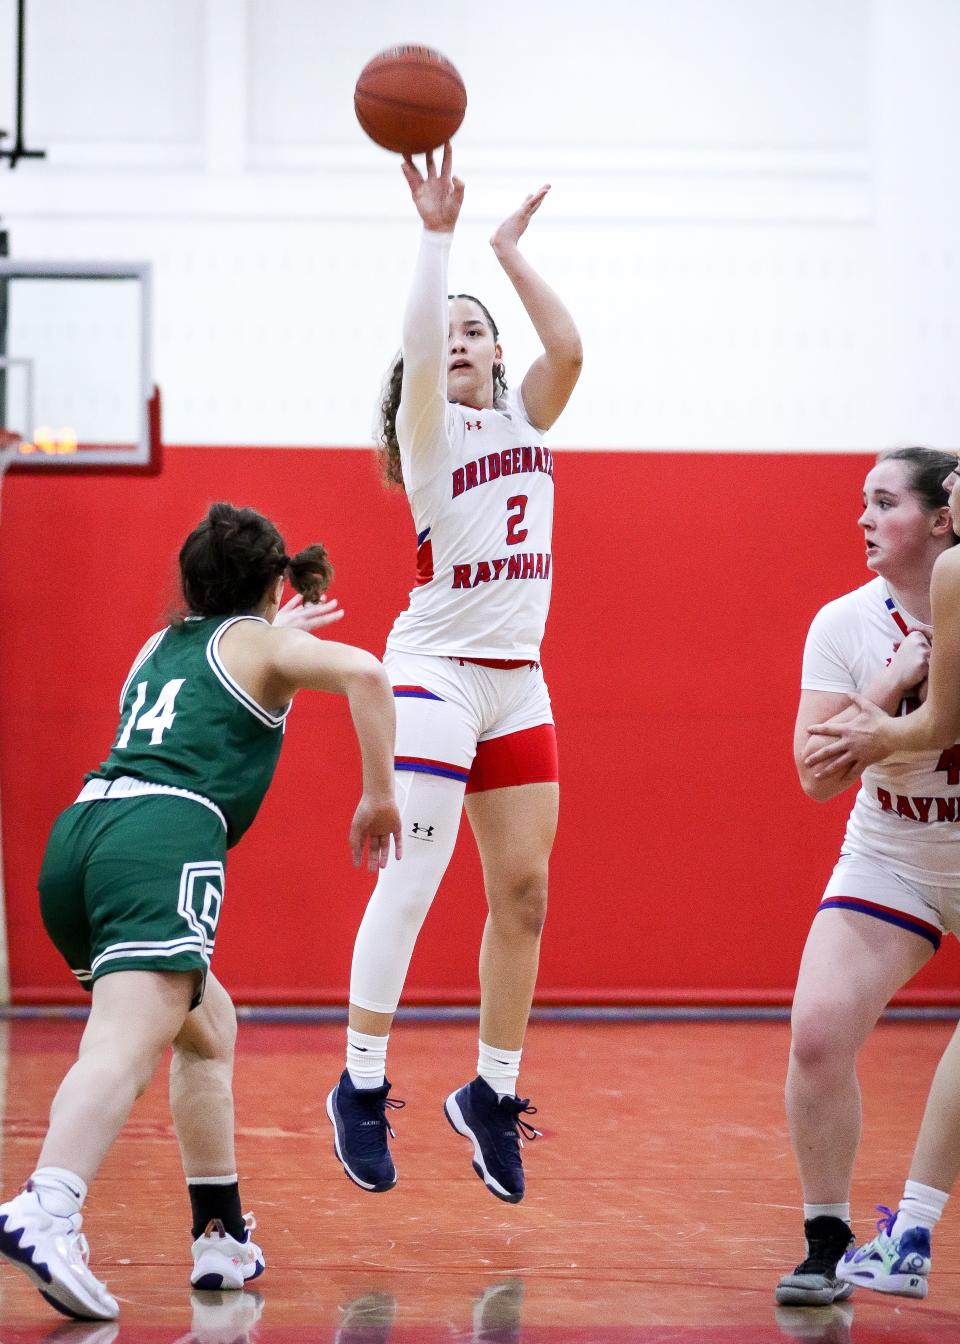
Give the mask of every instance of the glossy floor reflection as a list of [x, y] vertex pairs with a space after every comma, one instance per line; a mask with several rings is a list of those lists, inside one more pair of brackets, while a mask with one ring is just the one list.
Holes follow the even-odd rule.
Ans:
[[[156, 1079], [101, 1173], [85, 1209], [93, 1267], [122, 1302], [117, 1325], [64, 1324], [15, 1269], [0, 1263], [0, 1344], [70, 1341], [76, 1344], [480, 1344], [766, 1344], [792, 1339], [845, 1344], [960, 1344], [960, 1199], [937, 1231], [930, 1297], [921, 1303], [858, 1292], [849, 1304], [827, 1309], [775, 1309], [772, 1286], [801, 1255], [801, 1220], [781, 1101], [789, 1029], [784, 1023], [548, 1024], [531, 1027], [522, 1089], [539, 1107], [544, 1137], [525, 1149], [529, 1195], [518, 1207], [493, 1200], [471, 1171], [468, 1143], [452, 1133], [441, 1112], [442, 1098], [473, 1073], [476, 1033], [473, 1024], [402, 1024], [391, 1041], [391, 1077], [408, 1107], [394, 1118], [399, 1185], [389, 1193], [371, 1196], [348, 1183], [334, 1158], [323, 1100], [342, 1067], [342, 1028], [242, 1025], [236, 1077], [243, 1206], [255, 1209], [268, 1268], [253, 1290], [233, 1295], [189, 1293], [189, 1208], [166, 1108], [164, 1079]], [[866, 1132], [854, 1190], [857, 1235], [869, 1235], [873, 1203], [897, 1201], [930, 1075], [953, 1025], [900, 1023], [880, 1027], [862, 1063]], [[3, 1135], [0, 1175], [4, 1194], [15, 1190], [34, 1162], [51, 1094], [72, 1058], [81, 1024], [70, 1022], [0, 1022]]]

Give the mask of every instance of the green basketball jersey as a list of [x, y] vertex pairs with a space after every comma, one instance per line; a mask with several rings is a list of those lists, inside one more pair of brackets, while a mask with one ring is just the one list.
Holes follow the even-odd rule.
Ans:
[[263, 618], [243, 616], [188, 619], [156, 634], [133, 665], [120, 696], [121, 718], [116, 740], [106, 761], [85, 779], [114, 780], [125, 777], [196, 793], [215, 804], [226, 818], [228, 846], [235, 844], [253, 821], [274, 774], [289, 706], [274, 714], [262, 708], [230, 677], [219, 655], [221, 634], [238, 621]]

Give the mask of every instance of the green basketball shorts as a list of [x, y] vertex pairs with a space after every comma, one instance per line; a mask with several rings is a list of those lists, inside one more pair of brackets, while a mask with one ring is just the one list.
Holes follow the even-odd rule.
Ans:
[[38, 883], [41, 913], [48, 934], [80, 983], [89, 990], [101, 974], [130, 970], [199, 972], [199, 990], [193, 1006], [199, 1003], [214, 947], [216, 931], [224, 895], [225, 829], [216, 811], [186, 797], [158, 794], [75, 803], [58, 816], [49, 838]]

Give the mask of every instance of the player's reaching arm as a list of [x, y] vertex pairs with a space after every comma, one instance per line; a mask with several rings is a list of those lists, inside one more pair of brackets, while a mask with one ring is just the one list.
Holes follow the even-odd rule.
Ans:
[[402, 343], [403, 375], [401, 399], [397, 414], [398, 437], [403, 445], [404, 477], [409, 489], [415, 484], [412, 475], [431, 476], [441, 463], [430, 458], [443, 445], [442, 429], [447, 407], [447, 351], [449, 324], [447, 273], [450, 244], [463, 200], [464, 184], [452, 173], [452, 150], [446, 144], [439, 174], [432, 153], [427, 153], [425, 175], [407, 157], [402, 166], [415, 206], [424, 226], [413, 281], [404, 317]]
[[805, 764], [818, 778], [827, 779], [855, 767], [860, 772], [867, 765], [900, 751], [941, 750], [954, 744], [960, 737], [960, 555], [957, 546], [943, 553], [934, 564], [931, 581], [931, 606], [935, 636], [930, 650], [926, 700], [914, 713], [894, 719], [879, 714], [867, 698], [853, 697], [855, 709], [849, 716], [811, 725], [809, 732], [832, 740], [824, 744], [814, 741], [808, 750]]
[[346, 695], [361, 751], [364, 790], [350, 829], [350, 846], [355, 866], [361, 864], [364, 848], [369, 843], [368, 866], [372, 872], [387, 864], [391, 834], [397, 859], [402, 853], [401, 823], [394, 792], [395, 707], [391, 684], [379, 660], [365, 651], [340, 643], [316, 641], [302, 631], [288, 629], [273, 632], [270, 666], [270, 696], [279, 695], [279, 703], [286, 703], [297, 689], [323, 690]]
[[317, 640], [304, 631], [287, 628], [276, 629], [264, 623], [243, 621], [226, 631], [219, 649], [231, 675], [262, 707], [276, 709], [288, 703], [300, 688], [343, 694], [348, 700], [362, 758], [363, 792], [351, 825], [349, 841], [355, 865], [361, 864], [364, 848], [369, 844], [367, 859], [371, 872], [387, 864], [391, 834], [397, 859], [402, 854], [401, 825], [394, 789], [395, 708], [391, 684], [379, 660], [366, 651], [337, 642]]
[[535, 270], [519, 250], [518, 244], [534, 213], [538, 210], [550, 188], [546, 185], [525, 199], [522, 205], [497, 228], [490, 241], [497, 259], [513, 285], [543, 345], [543, 354], [536, 359], [524, 377], [521, 390], [524, 404], [531, 422], [541, 430], [548, 430], [563, 411], [578, 380], [582, 365], [582, 344], [574, 320], [559, 297]]

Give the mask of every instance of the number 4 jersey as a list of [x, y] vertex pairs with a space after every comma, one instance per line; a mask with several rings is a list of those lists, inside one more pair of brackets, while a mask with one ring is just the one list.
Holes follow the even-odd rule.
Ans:
[[417, 536], [417, 573], [408, 608], [398, 616], [387, 642], [388, 649], [413, 653], [538, 661], [552, 587], [553, 456], [542, 444], [542, 434], [529, 423], [519, 393], [509, 393], [492, 409], [478, 409], [449, 402], [443, 420], [444, 449], [431, 457], [432, 474], [426, 479], [405, 460], [404, 473]]
[[214, 804], [225, 820], [228, 846], [235, 844], [252, 822], [274, 775], [289, 706], [272, 714], [260, 706], [231, 678], [220, 657], [219, 642], [225, 631], [239, 620], [261, 620], [253, 616], [189, 618], [158, 633], [143, 648], [128, 676], [120, 696], [121, 719], [116, 740], [107, 759], [86, 780], [134, 780], [196, 794]]
[[[847, 826], [842, 852], [863, 854], [881, 860], [912, 880], [960, 888], [960, 746], [949, 745], [939, 752], [900, 753], [866, 769]], [[884, 580], [880, 577], [822, 607], [810, 627], [803, 659], [802, 689], [808, 690], [861, 693], [891, 659], [903, 636], [890, 611], [896, 609]], [[912, 628], [918, 623], [908, 618], [906, 624]]]

